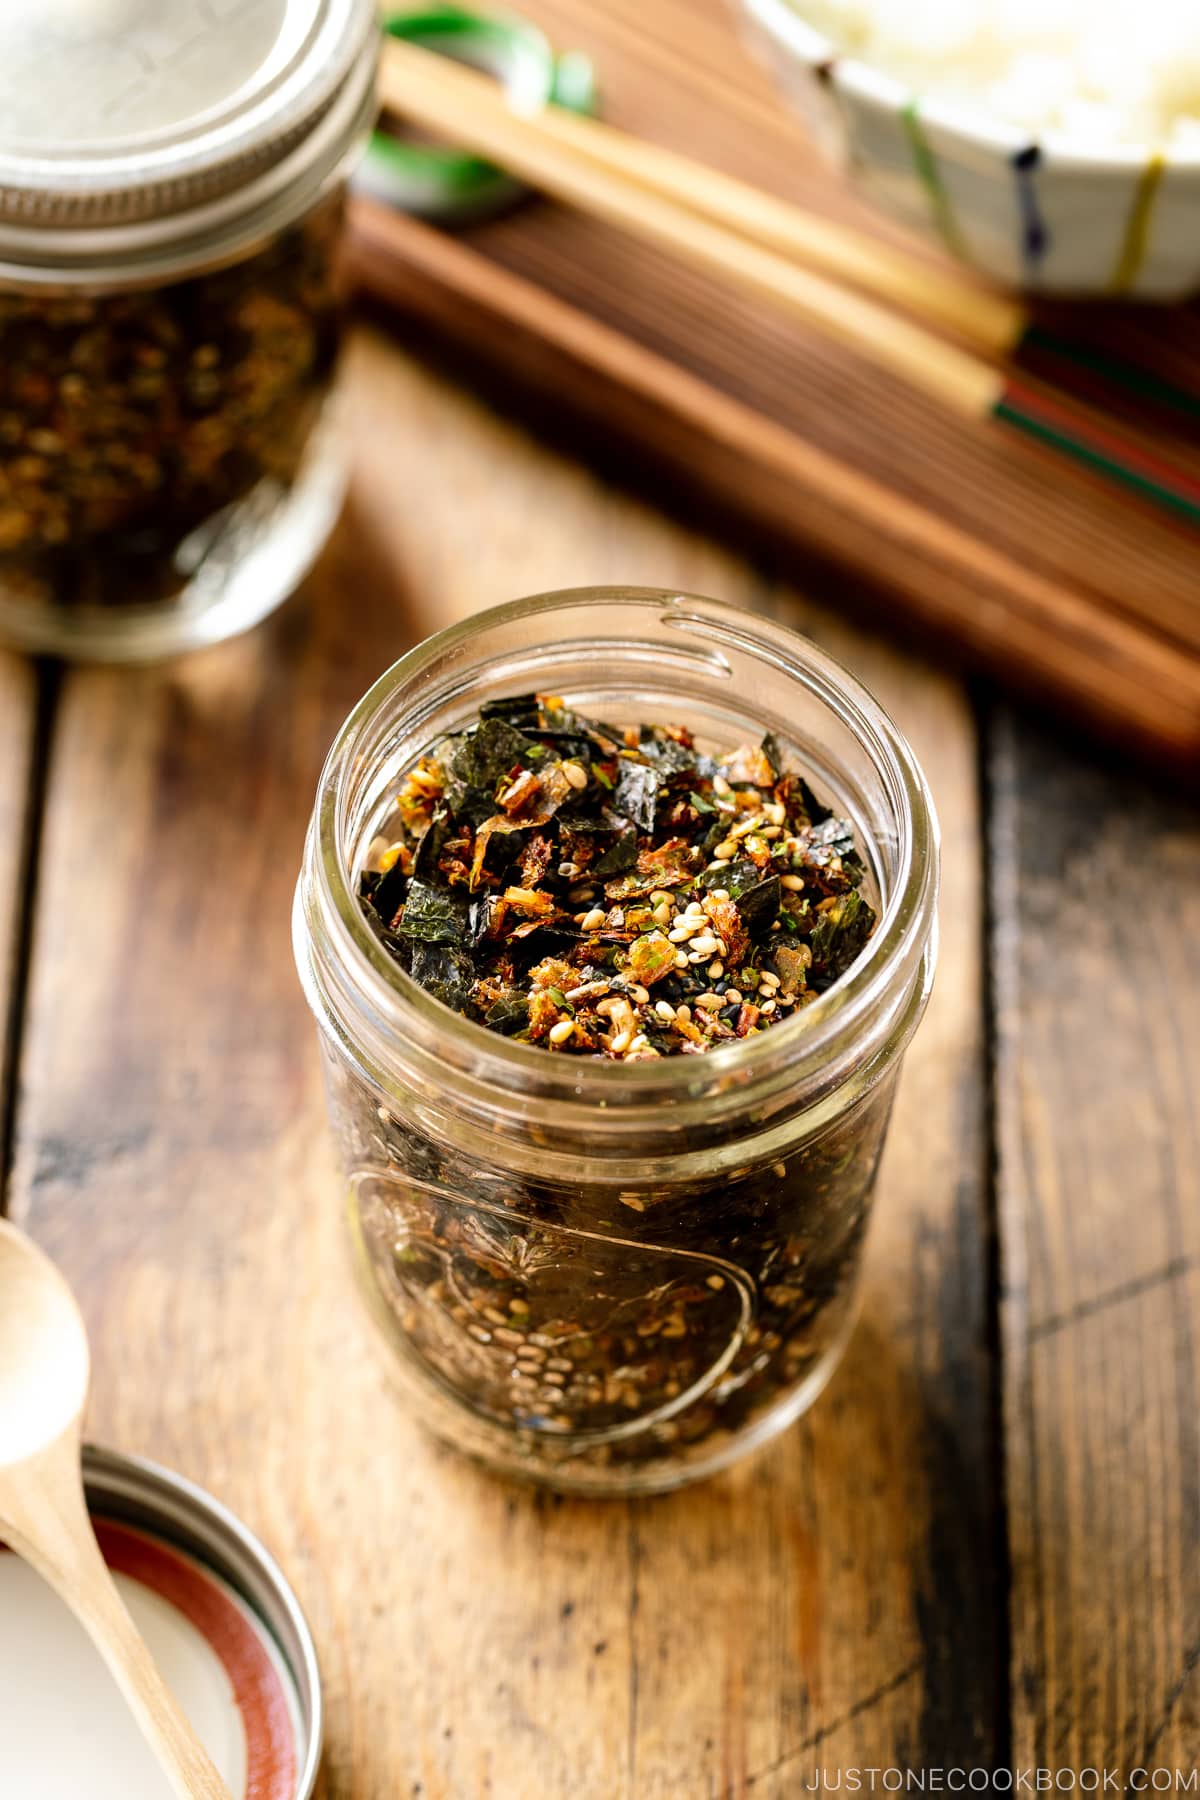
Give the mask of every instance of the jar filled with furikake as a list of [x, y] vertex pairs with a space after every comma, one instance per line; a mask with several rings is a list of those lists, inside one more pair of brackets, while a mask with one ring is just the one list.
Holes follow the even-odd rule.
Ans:
[[692, 596], [626, 588], [545, 595], [490, 611], [427, 640], [382, 677], [346, 722], [325, 765], [297, 892], [294, 926], [299, 969], [321, 1032], [332, 1122], [346, 1172], [344, 1204], [357, 1275], [416, 1413], [438, 1433], [493, 1466], [575, 1492], [653, 1492], [709, 1473], [794, 1420], [826, 1383], [850, 1332], [872, 1190], [901, 1060], [929, 995], [936, 947], [937, 828], [926, 784], [907, 744], [867, 692], [813, 644], [780, 626]]
[[32, 5], [6, 8], [0, 22], [0, 638], [29, 650], [104, 660], [141, 659], [224, 638], [259, 620], [290, 593], [322, 545], [340, 508], [343, 475], [327, 412], [340, 336], [339, 244], [347, 170], [373, 119], [377, 37], [371, 0], [272, 0], [255, 6], [187, 0], [132, 6], [102, 2], [93, 6]]

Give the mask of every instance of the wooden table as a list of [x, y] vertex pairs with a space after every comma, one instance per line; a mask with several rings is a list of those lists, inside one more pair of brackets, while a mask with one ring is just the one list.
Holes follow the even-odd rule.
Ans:
[[[154, 671], [38, 670], [0, 658], [0, 969], [10, 1024], [0, 1050], [8, 1208], [60, 1261], [82, 1297], [95, 1348], [94, 1435], [182, 1469], [237, 1509], [279, 1555], [304, 1600], [320, 1643], [329, 1704], [326, 1800], [637, 1800], [796, 1796], [820, 1769], [1003, 1767], [1189, 1769], [1200, 1759], [1200, 1156], [1200, 830], [1195, 816], [1115, 765], [1086, 757], [805, 598], [803, 591], [545, 449], [371, 331], [360, 331], [352, 358], [358, 468], [345, 524], [300, 599], [247, 640]], [[393, 1402], [339, 1260], [338, 1194], [311, 1030], [292, 967], [287, 913], [316, 775], [332, 732], [371, 677], [423, 633], [504, 596], [614, 579], [720, 594], [795, 622], [848, 661], [894, 711], [929, 770], [946, 840], [938, 989], [906, 1067], [871, 1240], [864, 1318], [841, 1370], [813, 1413], [762, 1455], [715, 1481], [667, 1499], [626, 1504], [562, 1502], [497, 1482], [427, 1442]]]

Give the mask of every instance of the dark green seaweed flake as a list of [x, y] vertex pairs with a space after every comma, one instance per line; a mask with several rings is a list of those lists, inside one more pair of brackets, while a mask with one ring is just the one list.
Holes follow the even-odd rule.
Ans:
[[766, 931], [778, 915], [782, 892], [779, 876], [773, 875], [748, 888], [736, 898], [737, 909], [740, 917], [747, 930], [754, 934]]
[[465, 937], [466, 914], [465, 901], [422, 880], [414, 878], [409, 884], [402, 919], [397, 929], [401, 937], [426, 943], [445, 942], [450, 943], [461, 942]]
[[464, 950], [446, 943], [421, 941], [413, 945], [410, 972], [414, 980], [444, 1004], [458, 1012], [466, 1011], [475, 974], [471, 958]]
[[856, 889], [851, 889], [818, 912], [810, 941], [813, 963], [809, 978], [813, 987], [827, 987], [849, 968], [862, 949], [874, 924], [874, 914]]
[[465, 789], [493, 793], [499, 783], [526, 760], [530, 745], [524, 734], [499, 717], [484, 718], [458, 740], [450, 762], [450, 772]]
[[649, 833], [654, 831], [660, 775], [656, 768], [622, 757], [618, 764], [612, 805], [615, 810], [634, 822], [642, 831]]

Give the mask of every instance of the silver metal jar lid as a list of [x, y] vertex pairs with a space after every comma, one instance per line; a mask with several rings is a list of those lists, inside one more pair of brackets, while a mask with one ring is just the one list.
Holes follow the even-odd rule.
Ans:
[[360, 139], [373, 114], [378, 37], [372, 0], [35, 0], [0, 0], [0, 263], [69, 280], [141, 265], [151, 274], [222, 253], [227, 241], [270, 232], [301, 213]]
[[[190, 1557], [225, 1583], [268, 1635], [288, 1680], [294, 1760], [294, 1786], [288, 1800], [312, 1800], [322, 1756], [324, 1721], [320, 1672], [310, 1628], [291, 1587], [270, 1554], [244, 1524], [202, 1489], [155, 1464], [92, 1445], [84, 1445], [83, 1475], [92, 1518], [134, 1528]], [[253, 1791], [275, 1792], [264, 1771], [264, 1786]]]

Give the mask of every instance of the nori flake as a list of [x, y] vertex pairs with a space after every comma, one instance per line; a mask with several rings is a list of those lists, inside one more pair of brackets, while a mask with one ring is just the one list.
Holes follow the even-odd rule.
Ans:
[[450, 772], [465, 789], [485, 792], [492, 796], [499, 782], [527, 759], [530, 745], [525, 735], [501, 718], [492, 716], [483, 719], [458, 740], [450, 761]]
[[874, 914], [856, 889], [851, 889], [818, 911], [810, 942], [813, 962], [809, 977], [809, 984], [819, 990], [826, 988], [849, 968], [862, 949], [874, 924]]
[[402, 919], [397, 929], [401, 938], [428, 943], [461, 943], [466, 935], [466, 904], [447, 891], [433, 886], [426, 881], [415, 878], [409, 883]]
[[632, 821], [643, 831], [649, 833], [654, 831], [658, 794], [661, 778], [658, 769], [622, 757], [618, 763], [612, 804], [615, 810]]
[[467, 1010], [475, 973], [471, 957], [463, 949], [441, 942], [422, 941], [413, 944], [410, 973], [421, 986], [454, 1011], [463, 1012]]

